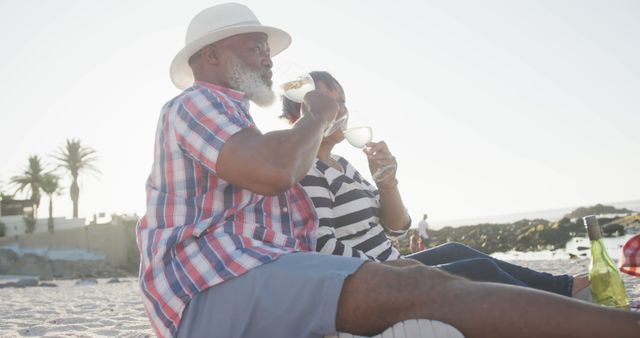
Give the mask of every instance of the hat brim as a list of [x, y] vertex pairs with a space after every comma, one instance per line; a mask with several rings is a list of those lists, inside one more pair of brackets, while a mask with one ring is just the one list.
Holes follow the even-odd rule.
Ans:
[[247, 33], [262, 32], [267, 34], [270, 53], [272, 57], [286, 49], [291, 44], [291, 38], [289, 34], [282, 30], [274, 27], [259, 25], [246, 25], [214, 31], [184, 47], [174, 58], [170, 67], [170, 77], [175, 86], [182, 90], [192, 86], [194, 79], [193, 73], [188, 63], [189, 58], [203, 47], [207, 45], [231, 36]]

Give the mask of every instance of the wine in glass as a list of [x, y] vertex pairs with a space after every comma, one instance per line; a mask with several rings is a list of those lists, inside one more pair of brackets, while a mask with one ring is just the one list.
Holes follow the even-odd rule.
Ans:
[[[302, 103], [306, 94], [311, 91], [316, 89], [315, 83], [311, 75], [307, 73], [299, 76], [292, 80], [284, 82], [280, 87], [282, 90], [284, 96], [294, 102], [298, 103]], [[340, 117], [335, 119], [327, 128], [324, 132], [324, 137], [331, 135], [340, 128], [346, 119], [346, 114]]]
[[284, 82], [281, 86], [282, 91], [284, 96], [293, 101], [297, 103], [302, 103], [306, 94], [316, 88], [314, 81], [310, 74], [303, 74], [290, 81]]
[[346, 140], [353, 146], [357, 148], [363, 148], [372, 141], [372, 131], [371, 127], [365, 126], [357, 126], [359, 127], [354, 127], [343, 130], [343, 134]]
[[[357, 148], [364, 148], [368, 143], [372, 142], [373, 136], [371, 127], [358, 125], [359, 126], [351, 126], [351, 125], [342, 131], [345, 138], [351, 145]], [[380, 181], [386, 178], [391, 171], [396, 168], [396, 164], [391, 164], [379, 167], [372, 175], [372, 179], [375, 181]]]

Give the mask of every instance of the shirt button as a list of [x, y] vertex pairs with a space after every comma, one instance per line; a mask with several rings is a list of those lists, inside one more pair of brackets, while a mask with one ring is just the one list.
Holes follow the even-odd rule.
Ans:
[[288, 208], [287, 207], [283, 207], [282, 210], [283, 212], [287, 212], [288, 210]]

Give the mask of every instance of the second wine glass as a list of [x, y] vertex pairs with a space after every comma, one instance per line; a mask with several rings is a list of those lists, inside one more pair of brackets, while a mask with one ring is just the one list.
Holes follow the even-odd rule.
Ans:
[[[368, 126], [360, 125], [353, 125], [350, 120], [347, 128], [342, 131], [345, 138], [351, 145], [357, 148], [364, 148], [367, 144], [371, 143], [373, 139], [373, 135], [372, 128]], [[381, 166], [372, 174], [372, 178], [375, 182], [384, 180], [396, 167], [396, 164], [391, 164], [387, 165]]]

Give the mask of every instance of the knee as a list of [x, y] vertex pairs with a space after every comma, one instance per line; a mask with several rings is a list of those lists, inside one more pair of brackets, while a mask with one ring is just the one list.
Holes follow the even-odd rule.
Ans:
[[364, 265], [346, 280], [341, 294], [336, 319], [337, 329], [349, 332], [370, 335], [378, 333], [387, 327], [399, 321], [414, 318], [430, 318], [429, 312], [442, 308], [446, 308], [450, 299], [459, 293], [460, 287], [469, 283], [466, 279], [454, 276], [436, 268], [420, 265], [416, 265], [404, 267], [392, 267], [374, 263], [369, 263]]
[[[430, 318], [425, 315], [426, 304], [442, 304], [442, 298], [447, 298], [456, 287], [448, 287], [452, 282], [460, 279], [438, 269], [420, 265], [415, 265], [403, 267], [393, 267], [376, 263], [367, 263], [346, 280], [341, 293], [336, 316], [336, 326], [338, 330], [370, 336], [378, 333], [397, 322], [403, 320], [415, 318]], [[445, 292], [438, 292], [443, 286]]]
[[467, 248], [467, 246], [461, 243], [457, 242], [449, 242], [442, 245], [444, 245], [444, 246], [455, 249], [462, 249]]
[[422, 294], [429, 298], [438, 294], [440, 289], [448, 286], [452, 283], [456, 283], [462, 281], [466, 281], [466, 279], [451, 274], [438, 268], [425, 266], [412, 266], [402, 269], [404, 270], [399, 277], [401, 279], [402, 291], [408, 293], [410, 298], [411, 297], [415, 296], [417, 290]]
[[432, 318], [437, 319], [436, 314], [442, 309], [450, 307], [452, 300], [458, 297], [461, 291], [469, 288], [473, 282], [463, 277], [457, 276], [437, 268], [432, 267], [422, 266], [423, 267], [409, 267], [405, 273], [406, 282], [403, 286], [402, 296], [405, 300], [406, 310], [406, 314], [410, 313], [413, 314], [421, 313], [423, 318]]
[[471, 248], [461, 243], [455, 242], [449, 242], [442, 245], [443, 248], [450, 252], [462, 253], [473, 250]]
[[420, 264], [412, 265], [388, 269], [366, 279], [366, 283], [373, 283], [377, 284], [370, 289], [383, 290], [390, 295], [393, 299], [402, 300], [402, 302], [412, 302], [415, 298], [417, 294], [429, 295], [433, 293], [438, 293], [437, 289], [446, 286], [450, 283], [460, 281], [465, 279], [451, 274], [438, 268], [427, 266]]

